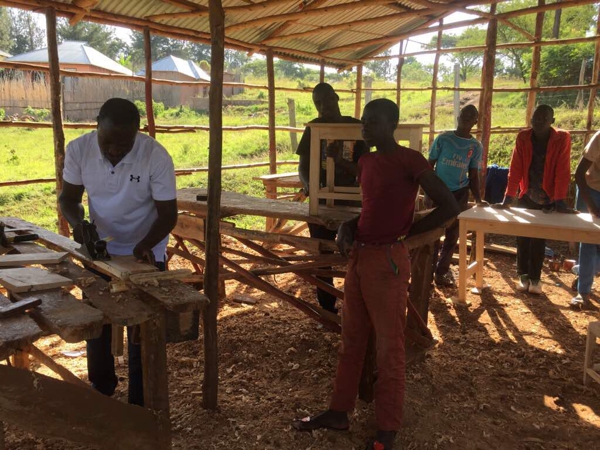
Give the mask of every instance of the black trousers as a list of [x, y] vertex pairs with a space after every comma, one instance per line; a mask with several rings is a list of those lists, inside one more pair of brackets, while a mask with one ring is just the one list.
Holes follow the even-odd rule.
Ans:
[[[445, 238], [443, 244], [441, 245], [440, 240], [436, 241], [434, 248], [434, 261], [438, 260], [435, 272], [436, 275], [442, 276], [449, 271], [452, 259], [459, 237], [459, 221], [455, 220], [445, 231]], [[452, 192], [462, 212], [468, 209], [469, 187], [466, 187], [453, 192]], [[439, 260], [437, 257], [439, 252], [440, 253]]]
[[[313, 238], [335, 241], [337, 231], [328, 229], [326, 227], [314, 224], [308, 223], [309, 232], [312, 239]], [[317, 298], [320, 305], [325, 310], [335, 313], [338, 311], [335, 305], [336, 301], [336, 297], [330, 293], [319, 288], [317, 288]], [[319, 276], [317, 278], [329, 284], [333, 285], [333, 277], [323, 277]], [[323, 251], [323, 253], [333, 253], [329, 252]]]
[[[530, 280], [537, 281], [541, 280], [541, 275], [545, 254], [545, 239], [522, 237], [517, 237], [517, 276], [528, 275]], [[543, 207], [533, 201], [525, 194], [518, 202], [518, 206], [523, 208], [542, 211]]]
[[[114, 358], [112, 354], [112, 325], [104, 325], [101, 336], [95, 339], [87, 340], [87, 357], [88, 377], [94, 388], [101, 393], [108, 396], [112, 396], [118, 383], [118, 379], [115, 372]], [[143, 382], [143, 377], [141, 355], [141, 345], [133, 342], [133, 327], [127, 327], [128, 345], [128, 375], [129, 379], [128, 398], [128, 403], [142, 406], [144, 405]], [[93, 270], [88, 269], [109, 282], [111, 278]], [[156, 266], [163, 272], [166, 266], [164, 262], [157, 262]]]

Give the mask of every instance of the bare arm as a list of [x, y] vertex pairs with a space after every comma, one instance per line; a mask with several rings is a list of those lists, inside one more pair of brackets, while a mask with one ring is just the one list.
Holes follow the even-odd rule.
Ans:
[[590, 194], [589, 187], [585, 175], [588, 170], [592, 166], [593, 162], [583, 157], [582, 157], [577, 167], [575, 175], [575, 179], [577, 186], [579, 190], [579, 195], [587, 207], [589, 212], [596, 217], [600, 217], [600, 210], [599, 205], [596, 205]]
[[408, 236], [409, 237], [432, 230], [449, 219], [457, 216], [460, 212], [459, 206], [451, 192], [442, 180], [432, 171], [428, 170], [419, 177], [418, 182], [425, 192], [438, 206], [429, 214], [411, 226]]
[[146, 235], [135, 247], [133, 251], [135, 257], [141, 260], [147, 260], [151, 263], [154, 263], [154, 257], [151, 249], [160, 242], [170, 233], [177, 223], [177, 214], [178, 212], [176, 199], [165, 201], [154, 201], [158, 216], [154, 222]]
[[468, 176], [469, 178], [469, 187], [472, 194], [477, 204], [477, 205], [488, 206], [487, 202], [483, 201], [482, 202], [480, 190], [479, 176], [479, 172], [477, 168], [469, 168]]
[[71, 226], [73, 230], [73, 237], [75, 241], [82, 243], [81, 228], [81, 224], [85, 216], [85, 213], [82, 201], [84, 190], [84, 186], [71, 184], [63, 180], [63, 188], [59, 197], [59, 203], [62, 214]]
[[336, 239], [336, 243], [341, 254], [348, 258], [350, 254], [354, 242], [354, 238], [360, 216], [360, 215], [356, 217], [343, 223], [339, 227]]
[[305, 191], [305, 195], [309, 195], [309, 183], [310, 163], [310, 159], [308, 155], [302, 154], [299, 158], [299, 164], [298, 169], [300, 181], [302, 182]]

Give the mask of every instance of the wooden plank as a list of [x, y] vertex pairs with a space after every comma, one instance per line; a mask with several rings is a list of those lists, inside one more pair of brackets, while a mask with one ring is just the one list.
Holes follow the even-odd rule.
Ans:
[[164, 280], [177, 280], [188, 277], [194, 273], [189, 269], [179, 269], [177, 270], [167, 271], [163, 272], [135, 274], [130, 276], [129, 281], [134, 284], [138, 285], [143, 284], [158, 285], [158, 282]]
[[24, 347], [24, 351], [57, 374], [65, 381], [82, 387], [87, 389], [91, 389], [91, 387], [67, 369], [59, 364], [32, 344]]
[[0, 305], [0, 319], [16, 315], [23, 313], [28, 309], [30, 309], [40, 305], [42, 301], [39, 299], [33, 299], [29, 300], [24, 300], [4, 306]]
[[0, 255], [0, 267], [21, 266], [37, 264], [46, 265], [53, 264], [57, 264], [63, 261], [68, 255], [66, 252], [51, 252], [53, 253], [39, 254], [34, 256], [26, 254], [18, 254]]
[[10, 291], [16, 293], [20, 293], [70, 286], [73, 284], [72, 280], [40, 268], [17, 268], [15, 269], [6, 269], [0, 270], [0, 284]]
[[111, 399], [92, 390], [61, 381], [33, 372], [29, 372], [0, 365], [0, 405], [0, 420], [18, 427], [39, 437], [64, 439], [77, 444], [90, 446], [97, 448], [120, 450], [139, 450], [156, 449], [168, 424], [164, 418], [156, 415], [151, 411]]
[[[41, 336], [42, 331], [32, 318], [24, 314], [12, 317], [0, 319], [0, 360], [4, 360], [16, 350], [36, 341]], [[0, 294], [0, 307], [8, 307], [12, 304], [9, 299]]]
[[130, 275], [153, 272], [157, 272], [158, 270], [155, 266], [144, 262], [140, 262], [133, 256], [112, 256], [110, 261], [94, 261], [94, 265], [103, 268], [102, 272], [108, 272], [108, 274], [113, 276], [122, 280], [127, 280]]
[[205, 308], [209, 303], [209, 299], [203, 294], [199, 292], [191, 286], [183, 283], [178, 280], [161, 280], [157, 286], [151, 285], [138, 285], [137, 288], [146, 294], [145, 298], [157, 306], [171, 311], [182, 312], [190, 311]]

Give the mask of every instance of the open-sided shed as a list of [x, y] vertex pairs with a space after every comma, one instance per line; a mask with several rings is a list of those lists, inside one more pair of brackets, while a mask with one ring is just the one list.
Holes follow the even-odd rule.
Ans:
[[[203, 397], [205, 407], [215, 408], [217, 403], [217, 353], [216, 322], [219, 262], [218, 257], [221, 186], [223, 64], [225, 47], [248, 52], [266, 54], [268, 67], [270, 160], [272, 173], [276, 172], [275, 146], [274, 81], [273, 58], [277, 57], [296, 61], [320, 64], [323, 78], [325, 65], [344, 70], [357, 66], [356, 115], [361, 112], [362, 64], [406, 38], [419, 33], [437, 31], [440, 36], [444, 29], [488, 22], [486, 46], [477, 50], [484, 51], [480, 105], [481, 117], [480, 131], [485, 149], [492, 131], [491, 106], [494, 89], [494, 65], [497, 46], [497, 27], [499, 22], [509, 25], [523, 35], [524, 41], [516, 45], [534, 47], [530, 85], [528, 90], [527, 118], [534, 108], [536, 93], [546, 89], [589, 89], [590, 97], [585, 135], [590, 136], [600, 69], [600, 23], [595, 36], [578, 39], [596, 42], [592, 81], [589, 85], [545, 88], [538, 86], [537, 78], [541, 46], [576, 42], [542, 41], [541, 33], [545, 11], [597, 3], [593, 0], [574, 0], [546, 4], [545, 0], [539, 0], [538, 6], [496, 15], [496, 1], [362, 0], [316, 0], [312, 1], [282, 0], [212, 0], [206, 1], [174, 0], [76, 0], [70, 1], [40, 0], [0, 0], [1, 5], [46, 12], [47, 34], [53, 104], [52, 108], [57, 176], [57, 191], [61, 189], [64, 152], [64, 138], [61, 114], [60, 70], [56, 38], [56, 15], [66, 16], [73, 22], [83, 19], [111, 25], [123, 26], [144, 32], [146, 47], [146, 102], [149, 107], [152, 101], [152, 73], [150, 47], [151, 33], [212, 44], [210, 95], [210, 137], [205, 293], [212, 301], [204, 316], [204, 330], [206, 353]], [[536, 29], [534, 35], [511, 23], [511, 18], [526, 14], [537, 14]], [[472, 14], [474, 19], [460, 23], [444, 24], [443, 19], [456, 10]], [[433, 80], [432, 117], [435, 117], [436, 60]], [[148, 128], [151, 135], [155, 133], [154, 117], [149, 113]], [[69, 232], [63, 221], [59, 228], [64, 234]], [[473, 6], [490, 5], [484, 10], [473, 10]], [[442, 52], [439, 46], [435, 52], [438, 59]], [[454, 51], [473, 51], [469, 48]]]

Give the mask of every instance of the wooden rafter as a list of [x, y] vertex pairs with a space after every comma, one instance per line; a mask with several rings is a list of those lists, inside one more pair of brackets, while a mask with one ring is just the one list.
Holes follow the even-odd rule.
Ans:
[[[239, 13], [244, 13], [263, 10], [279, 5], [296, 1], [297, 0], [268, 0], [258, 3], [252, 3], [240, 6], [224, 7], [224, 12], [228, 15]], [[174, 19], [181, 18], [197, 17], [208, 16], [208, 10], [196, 10], [194, 11], [181, 12], [173, 13], [169, 13], [150, 15], [145, 18], [152, 20]]]
[[[286, 22], [279, 26], [270, 33], [266, 38], [273, 38], [279, 36], [290, 27], [295, 23], [291, 21], [290, 22]], [[318, 7], [330, 0], [315, 0], [311, 3], [302, 9], [304, 10], [310, 10], [318, 8]]]

